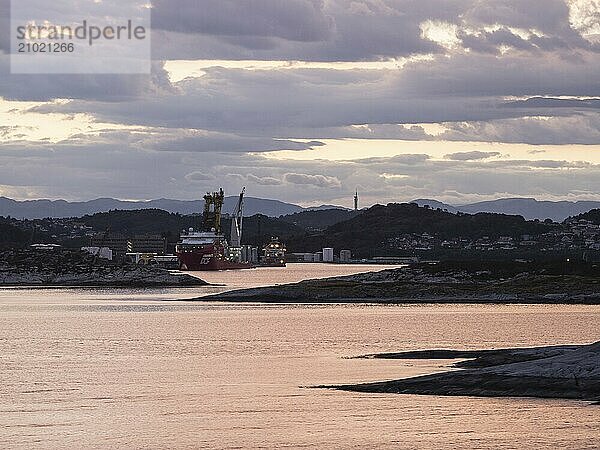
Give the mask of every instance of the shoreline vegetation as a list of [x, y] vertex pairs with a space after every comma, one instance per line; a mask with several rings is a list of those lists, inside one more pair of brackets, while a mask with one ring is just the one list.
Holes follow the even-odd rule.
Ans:
[[192, 300], [201, 301], [283, 303], [377, 303], [381, 304], [438, 303], [525, 304], [600, 304], [600, 266], [588, 263], [573, 263], [565, 261], [544, 263], [506, 261], [508, 262], [467, 261], [463, 262], [442, 262], [435, 264], [418, 264], [408, 267], [319, 280], [308, 280], [293, 284], [231, 291]]
[[187, 274], [168, 271], [160, 268], [130, 264], [120, 264], [96, 258], [92, 255], [80, 251], [60, 250], [47, 251], [35, 250], [8, 250], [0, 253], [0, 287], [21, 287], [44, 288], [71, 287], [135, 287], [139, 288], [160, 287], [194, 287], [208, 285], [205, 281]]
[[355, 392], [453, 396], [498, 397], [526, 397], [579, 400], [600, 403], [600, 342], [592, 344], [512, 349], [469, 351], [445, 350], [427, 350], [362, 356], [358, 358], [415, 359], [446, 359], [471, 358], [457, 363], [451, 367], [462, 369], [453, 371], [389, 381], [348, 385], [320, 386], [315, 387]]

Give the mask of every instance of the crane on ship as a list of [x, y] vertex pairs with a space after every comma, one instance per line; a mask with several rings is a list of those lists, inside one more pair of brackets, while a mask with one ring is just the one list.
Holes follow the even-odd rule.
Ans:
[[241, 192], [238, 201], [235, 211], [234, 211], [231, 223], [230, 246], [234, 248], [241, 248], [241, 244], [243, 225], [243, 211], [245, 190], [246, 188], [244, 187]]

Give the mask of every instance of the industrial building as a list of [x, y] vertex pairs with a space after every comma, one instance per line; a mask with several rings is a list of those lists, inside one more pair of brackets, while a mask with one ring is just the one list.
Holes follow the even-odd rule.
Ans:
[[241, 261], [243, 262], [255, 264], [259, 262], [259, 253], [257, 247], [253, 247], [249, 245], [245, 245], [241, 247]]
[[127, 253], [154, 253], [158, 255], [163, 255], [167, 253], [167, 239], [161, 236], [153, 235], [140, 235], [132, 237], [128, 237], [116, 235], [112, 235], [106, 236], [98, 235], [91, 238], [90, 247], [105, 247], [110, 249], [116, 255], [124, 256]]
[[349, 263], [351, 260], [352, 254], [350, 250], [341, 250], [340, 253], [340, 257], [339, 259], [340, 263]]

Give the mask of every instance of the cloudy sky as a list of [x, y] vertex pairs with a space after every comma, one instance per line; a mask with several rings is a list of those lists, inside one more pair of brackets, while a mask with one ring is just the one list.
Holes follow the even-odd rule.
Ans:
[[[128, 199], [176, 198], [197, 199], [206, 190], [222, 186], [231, 195], [246, 185], [249, 195], [312, 205], [326, 203], [351, 205], [354, 189], [360, 190], [363, 205], [433, 197], [456, 205], [491, 198], [523, 196], [555, 200], [600, 199], [600, 0], [152, 0], [153, 75], [10, 75], [7, 35], [0, 35], [0, 195], [18, 199], [57, 198], [84, 200], [100, 197]], [[0, 0], [0, 26], [8, 22], [9, 0]]]

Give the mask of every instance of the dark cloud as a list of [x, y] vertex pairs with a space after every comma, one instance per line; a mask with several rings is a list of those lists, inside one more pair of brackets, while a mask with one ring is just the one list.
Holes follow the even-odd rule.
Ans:
[[[154, 37], [156, 59], [239, 59], [333, 61], [374, 61], [411, 55], [445, 53], [446, 49], [422, 35], [420, 25], [428, 20], [455, 25], [464, 48], [480, 52], [497, 54], [504, 45], [524, 52], [589, 50], [597, 48], [569, 24], [570, 10], [565, 0], [456, 0], [451, 2], [439, 0], [292, 0], [285, 2], [274, 0], [255, 0], [241, 3], [233, 0], [206, 1], [201, 9], [194, 0], [161, 0], [155, 5], [153, 19], [157, 31]], [[514, 28], [530, 34], [526, 39], [514, 31]]]
[[403, 72], [403, 86], [411, 91], [435, 96], [484, 97], [490, 98], [516, 96], [520, 97], [543, 96], [597, 96], [600, 91], [600, 78], [595, 76], [596, 68], [600, 61], [600, 55], [592, 52], [581, 52], [577, 61], [573, 61], [561, 54], [546, 54], [540, 57], [519, 55], [507, 55], [500, 58], [490, 55], [459, 54], [449, 58], [438, 58], [433, 61], [426, 61], [409, 65]]
[[211, 181], [215, 180], [215, 176], [209, 173], [207, 173], [199, 171], [195, 171], [186, 175], [185, 178], [188, 181], [193, 183]]
[[289, 183], [300, 185], [310, 185], [322, 188], [337, 188], [341, 187], [341, 183], [339, 179], [335, 177], [322, 175], [303, 174], [297, 173], [288, 173], [284, 175], [284, 180]]
[[[546, 57], [541, 60], [517, 56], [501, 58], [471, 54], [411, 63], [401, 70], [346, 70], [298, 69], [250, 71], [237, 69], [211, 68], [204, 76], [183, 81], [170, 90], [126, 102], [98, 103], [75, 101], [65, 104], [44, 106], [36, 110], [42, 112], [90, 112], [103, 121], [155, 127], [200, 129], [238, 134], [264, 133], [266, 137], [281, 136], [298, 139], [310, 137], [320, 138], [310, 130], [333, 128], [340, 134], [341, 128], [359, 124], [373, 125], [371, 137], [377, 137], [379, 125], [482, 121], [533, 116], [563, 116], [573, 114], [566, 107], [550, 108], [524, 104], [522, 108], [500, 107], [506, 104], [505, 97], [551, 95], [592, 96], [600, 92], [600, 79], [595, 75], [600, 56], [589, 52], [581, 63], [574, 64], [559, 57]], [[420, 129], [407, 125], [403, 128], [379, 128], [384, 138], [393, 135], [413, 139], [424, 136]], [[353, 129], [348, 135], [365, 134], [365, 129]]]
[[246, 177], [247, 180], [253, 183], [264, 186], [278, 186], [282, 184], [281, 180], [277, 178], [264, 176], [263, 177], [257, 176], [253, 174], [248, 174]]
[[200, 8], [195, 0], [160, 0], [155, 6], [153, 12], [153, 23], [158, 31], [153, 38], [155, 45], [154, 53], [157, 58], [203, 59], [233, 59], [343, 61], [372, 60], [422, 53], [440, 52], [441, 48], [432, 42], [422, 38], [419, 26], [420, 22], [432, 17], [448, 19], [455, 18], [461, 12], [458, 1], [454, 6], [440, 0], [291, 0], [283, 2], [279, 0], [255, 0], [244, 2], [229, 0], [208, 0]]
[[557, 36], [540, 36], [533, 34], [525, 38], [510, 29], [502, 26], [501, 28], [490, 31], [483, 30], [473, 33], [469, 30], [462, 30], [458, 32], [458, 37], [461, 41], [463, 47], [472, 51], [500, 55], [508, 49], [536, 54], [558, 50], [563, 51], [582, 49], [593, 51], [598, 51], [600, 48], [578, 35], [570, 34], [567, 39]]
[[227, 153], [240, 153], [285, 150], [306, 150], [323, 145], [321, 142], [313, 141], [306, 143], [289, 140], [247, 136], [230, 133], [214, 132], [203, 130], [175, 129], [147, 128], [148, 129], [118, 130], [102, 130], [89, 134], [84, 133], [74, 135], [61, 142], [62, 145], [75, 145], [79, 146], [100, 144], [111, 145], [126, 144], [140, 149], [165, 152], [200, 153], [220, 152]]
[[456, 161], [471, 161], [482, 160], [497, 157], [502, 154], [498, 152], [491, 152], [473, 151], [470, 152], [460, 152], [446, 155], [445, 158]]
[[540, 160], [538, 161], [529, 161], [523, 162], [523, 165], [530, 167], [536, 168], [557, 169], [571, 168], [573, 169], [577, 168], [579, 169], [589, 167], [592, 165], [586, 162], [576, 162], [553, 160]]
[[463, 46], [468, 49], [476, 52], [498, 54], [500, 53], [500, 46], [508, 46], [520, 49], [533, 49], [533, 44], [516, 35], [506, 28], [503, 28], [498, 30], [490, 32], [484, 31], [477, 34], [472, 34], [465, 31], [458, 32], [458, 36], [461, 41]]
[[405, 165], [415, 165], [426, 162], [429, 158], [430, 160], [430, 156], [425, 154], [406, 154], [402, 155], [398, 155], [390, 158], [389, 160], [394, 163]]
[[324, 139], [348, 138], [361, 139], [390, 139], [415, 141], [432, 140], [434, 137], [427, 133], [422, 126], [414, 125], [392, 124], [365, 124], [367, 125], [344, 126], [333, 128], [314, 128], [310, 130], [298, 130], [298, 132], [311, 133]]
[[[171, 59], [237, 59], [335, 61], [375, 61], [412, 55], [445, 53], [443, 46], [424, 37], [420, 27], [423, 22], [435, 21], [455, 25], [466, 48], [493, 53], [503, 44], [525, 51], [541, 51], [590, 49], [594, 46], [571, 26], [569, 20], [569, 8], [565, 0], [419, 0], [247, 0], [242, 2], [235, 0], [158, 0], [153, 2], [152, 14], [154, 58], [158, 60]], [[524, 40], [508, 28], [516, 28], [537, 33]], [[8, 50], [7, 35], [0, 39], [0, 49]], [[8, 11], [9, 0], [0, 0], [0, 10]], [[489, 26], [501, 28], [490, 32]]]
[[600, 99], [565, 99], [557, 98], [533, 97], [528, 99], [509, 102], [507, 102], [502, 106], [521, 108], [574, 108], [572, 109], [587, 108], [600, 109]]
[[591, 145], [600, 143], [600, 114], [575, 114], [570, 116], [550, 117], [528, 117], [513, 119], [453, 123], [446, 123], [447, 131], [436, 137], [439, 139], [455, 141], [477, 141], [515, 143], [524, 143], [536, 145], [559, 145], [576, 144]]
[[269, 176], [258, 176], [251, 173], [246, 174], [236, 173], [229, 173], [225, 175], [228, 179], [237, 181], [241, 183], [249, 183], [255, 186], [279, 186], [283, 184], [283, 182], [281, 179]]
[[205, 0], [200, 3], [195, 0], [153, 0], [152, 21], [154, 28], [175, 32], [244, 38], [235, 40], [236, 45], [245, 46], [247, 37], [278, 38], [294, 41], [317, 41], [330, 38], [333, 27], [333, 19], [324, 12], [324, 0], [287, 0], [283, 2], [279, 0], [253, 0], [241, 2], [236, 0]]
[[150, 134], [139, 144], [149, 149], [174, 152], [256, 152], [282, 150], [307, 150], [324, 144], [313, 141], [306, 143], [289, 140], [238, 135], [230, 133], [179, 130], [181, 131], [174, 133], [166, 131]]
[[125, 102], [143, 98], [159, 97], [173, 91], [173, 87], [162, 62], [153, 62], [152, 75], [114, 74], [80, 75], [72, 74], [11, 74], [9, 56], [0, 52], [0, 98], [22, 101], [50, 101], [56, 99], [71, 99], [94, 100], [102, 102]]
[[[297, 138], [315, 137], [297, 132], [324, 127], [345, 127], [356, 124], [387, 124], [482, 120], [523, 115], [521, 111], [507, 108], [499, 109], [494, 99], [452, 96], [448, 91], [445, 98], [426, 92], [442, 88], [432, 80], [431, 86], [416, 86], [413, 91], [409, 85], [416, 82], [414, 72], [376, 71], [287, 70], [283, 71], [255, 71], [212, 69], [203, 77], [177, 84], [178, 91], [130, 101], [126, 103], [94, 103], [75, 101], [67, 104], [51, 105], [35, 108], [39, 112], [92, 112], [99, 120], [156, 127], [189, 128], [240, 133], [254, 133], [259, 130], [264, 133]], [[421, 76], [429, 69], [424, 64], [420, 70]]]
[[489, 25], [499, 24], [522, 29], [535, 29], [549, 35], [562, 34], [570, 35], [574, 33], [569, 24], [569, 9], [565, 0], [529, 0], [525, 1], [517, 0], [485, 0], [472, 3], [471, 7], [466, 11], [465, 18], [466, 23]]

